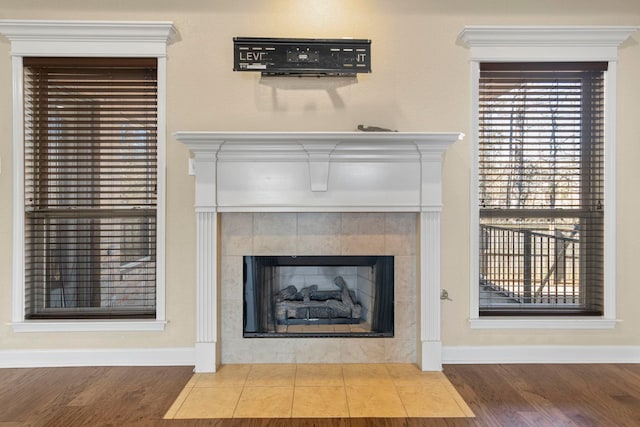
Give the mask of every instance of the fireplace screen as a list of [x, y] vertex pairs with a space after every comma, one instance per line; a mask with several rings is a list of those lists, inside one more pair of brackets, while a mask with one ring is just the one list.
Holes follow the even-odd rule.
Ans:
[[394, 324], [394, 256], [244, 256], [244, 337], [392, 337]]

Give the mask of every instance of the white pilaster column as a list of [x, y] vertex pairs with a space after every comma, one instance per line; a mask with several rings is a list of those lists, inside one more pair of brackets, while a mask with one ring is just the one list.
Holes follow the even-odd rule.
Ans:
[[420, 243], [419, 266], [420, 275], [419, 280], [419, 295], [420, 305], [418, 311], [419, 320], [418, 365], [424, 371], [442, 371], [442, 347], [440, 329], [441, 329], [440, 290], [440, 210], [420, 211]]
[[443, 139], [434, 141], [428, 144], [421, 142], [416, 143], [421, 159], [421, 196], [420, 221], [419, 286], [418, 293], [419, 297], [418, 320], [417, 364], [424, 371], [442, 371], [441, 316], [440, 284], [441, 257], [440, 253], [441, 237], [442, 172], [443, 152], [451, 142]]
[[196, 266], [197, 270], [196, 281], [196, 333], [195, 356], [195, 372], [215, 372], [219, 364], [218, 319], [218, 288], [217, 284], [218, 272], [218, 214], [215, 209], [209, 210], [199, 209], [196, 213], [197, 220], [196, 237], [197, 251]]
[[196, 222], [196, 330], [195, 357], [195, 372], [215, 372], [220, 363], [219, 356], [220, 352], [218, 311], [219, 307], [219, 288], [218, 277], [219, 260], [218, 247], [219, 235], [217, 203], [217, 153], [221, 144], [213, 142], [206, 147], [191, 147], [195, 157], [196, 181], [196, 195], [195, 200]]

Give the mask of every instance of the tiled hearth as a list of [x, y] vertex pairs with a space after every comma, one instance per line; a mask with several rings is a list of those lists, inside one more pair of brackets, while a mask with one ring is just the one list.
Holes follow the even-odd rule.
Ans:
[[[393, 362], [416, 363], [416, 299], [417, 217], [415, 213], [397, 213], [223, 213], [221, 217], [221, 320], [222, 364], [243, 363], [371, 363]], [[242, 255], [371, 255], [393, 255], [395, 267], [395, 333], [393, 338], [242, 338]]]
[[[442, 198], [441, 172], [444, 150], [463, 135], [455, 133], [341, 132], [176, 132], [176, 139], [190, 147], [195, 168], [196, 256], [196, 372], [214, 372], [221, 363], [299, 363], [320, 361], [337, 363], [376, 362], [414, 362], [423, 370], [442, 370], [442, 345], [440, 339], [440, 218]], [[391, 338], [359, 338], [345, 339], [323, 338], [242, 338], [242, 256], [249, 255], [393, 255], [396, 260], [395, 282], [396, 300], [395, 336]]]
[[474, 417], [473, 413], [442, 372], [420, 372], [415, 365], [401, 364], [307, 364], [251, 365], [225, 365], [216, 373], [195, 374], [188, 383], [165, 415], [165, 419], [210, 418], [290, 418], [421, 417]]

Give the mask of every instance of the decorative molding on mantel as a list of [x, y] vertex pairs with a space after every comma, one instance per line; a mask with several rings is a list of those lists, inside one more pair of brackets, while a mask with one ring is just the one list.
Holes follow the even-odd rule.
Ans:
[[417, 351], [417, 364], [424, 370], [438, 371], [442, 369], [442, 345], [440, 335], [440, 215], [442, 199], [442, 165], [444, 152], [451, 144], [463, 137], [462, 133], [346, 132], [175, 132], [175, 139], [187, 145], [194, 157], [195, 169], [195, 183], [197, 298], [195, 364], [195, 372], [212, 372], [218, 368], [221, 345], [218, 335], [221, 323], [217, 309], [219, 292], [217, 244], [219, 240], [217, 212], [387, 212], [418, 212], [420, 224], [420, 255], [417, 261], [421, 273], [417, 285], [419, 295]]
[[[171, 21], [94, 21], [72, 20], [0, 20], [0, 33], [8, 38], [12, 43], [12, 56], [49, 56], [53, 54], [57, 56], [65, 55], [78, 56], [105, 56], [105, 48], [114, 55], [125, 56], [159, 56], [164, 57], [166, 53], [166, 46], [177, 38], [177, 33]], [[105, 45], [99, 48], [95, 45]]]
[[281, 143], [302, 141], [323, 143], [329, 141], [335, 142], [384, 143], [424, 141], [451, 143], [457, 141], [464, 135], [458, 132], [383, 132], [343, 131], [250, 131], [179, 131], [174, 134], [178, 140], [188, 145], [192, 143], [196, 145], [205, 144], [209, 141], [240, 142], [248, 142], [265, 143], [270, 142]]
[[[441, 193], [432, 189], [441, 185], [441, 166], [443, 153], [451, 144], [463, 137], [462, 133], [386, 132], [175, 132], [175, 138], [189, 147], [194, 156], [196, 175], [196, 205], [198, 209], [215, 208], [219, 211], [292, 211], [302, 212], [317, 211], [423, 211], [439, 209], [441, 202]], [[215, 190], [210, 186], [215, 181]]]
[[633, 32], [637, 31], [640, 27], [636, 26], [466, 26], [459, 35], [460, 42], [471, 49], [471, 60], [497, 61], [502, 60], [512, 61], [517, 60], [535, 60], [546, 61], [563, 60], [568, 61], [591, 60], [596, 56], [600, 60], [614, 61], [617, 57], [617, 49]]

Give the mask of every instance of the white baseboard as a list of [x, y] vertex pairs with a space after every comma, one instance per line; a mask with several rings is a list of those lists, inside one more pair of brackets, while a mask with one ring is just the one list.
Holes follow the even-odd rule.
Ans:
[[531, 364], [546, 363], [640, 363], [640, 346], [444, 346], [443, 351], [443, 364], [472, 364], [527, 363]]
[[[0, 350], [0, 368], [70, 367], [85, 366], [195, 366], [195, 347], [170, 347], [142, 349], [136, 348], [114, 349], [66, 349], [44, 350]], [[442, 350], [442, 364], [451, 364], [548, 363], [640, 363], [640, 346], [444, 346]]]
[[195, 364], [195, 351], [193, 347], [148, 348], [146, 349], [136, 348], [110, 349], [66, 349], [44, 350], [0, 350], [0, 368], [66, 367], [91, 366], [189, 366]]

